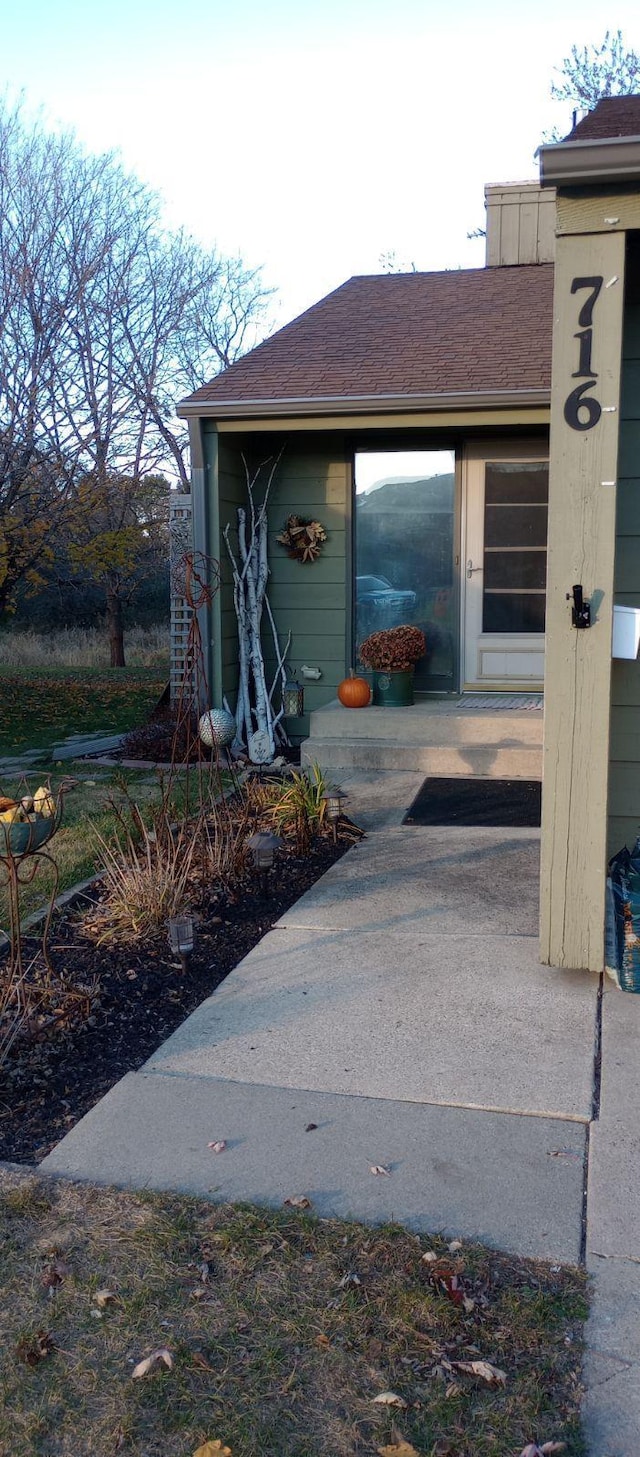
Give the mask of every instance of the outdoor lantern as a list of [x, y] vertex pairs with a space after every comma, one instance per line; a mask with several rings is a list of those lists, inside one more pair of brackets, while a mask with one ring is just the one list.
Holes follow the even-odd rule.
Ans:
[[304, 712], [304, 688], [297, 680], [295, 676], [286, 679], [283, 691], [283, 712], [286, 717], [301, 717]]
[[337, 843], [337, 824], [342, 812], [342, 807], [345, 797], [341, 789], [337, 787], [329, 787], [323, 797], [323, 801], [326, 807], [326, 812], [327, 818], [332, 826], [334, 843]]
[[252, 856], [254, 867], [260, 874], [263, 894], [267, 895], [267, 872], [272, 868], [275, 854], [283, 845], [282, 838], [268, 831], [258, 831], [247, 839], [246, 844]]
[[181, 915], [169, 920], [168, 925], [170, 946], [172, 951], [179, 957], [184, 972], [188, 971], [188, 959], [193, 952], [195, 941], [195, 930], [193, 917], [189, 915]]

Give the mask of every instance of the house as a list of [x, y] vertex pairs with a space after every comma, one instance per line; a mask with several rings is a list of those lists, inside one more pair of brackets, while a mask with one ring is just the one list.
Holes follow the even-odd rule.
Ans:
[[[401, 619], [424, 627], [428, 648], [415, 683], [426, 717], [443, 694], [545, 692], [541, 956], [551, 964], [602, 967], [606, 854], [636, 836], [640, 817], [640, 673], [637, 662], [611, 663], [613, 601], [640, 607], [640, 269], [640, 97], [604, 99], [561, 143], [541, 148], [541, 181], [487, 188], [487, 257], [484, 269], [353, 278], [180, 404], [191, 431], [194, 544], [222, 561], [222, 587], [204, 617], [204, 637], [214, 701], [233, 700], [237, 671], [236, 627], [222, 535], [246, 493], [243, 457], [258, 461], [285, 447], [270, 500], [270, 599], [281, 634], [292, 631], [291, 667], [315, 666], [322, 676], [306, 688], [306, 708], [322, 714], [369, 630]], [[275, 540], [290, 512], [322, 521], [329, 538], [314, 564], [291, 561]], [[572, 617], [576, 585], [591, 609], [591, 628]], [[309, 715], [289, 726], [299, 739], [309, 734]], [[336, 732], [345, 754], [344, 718]]]

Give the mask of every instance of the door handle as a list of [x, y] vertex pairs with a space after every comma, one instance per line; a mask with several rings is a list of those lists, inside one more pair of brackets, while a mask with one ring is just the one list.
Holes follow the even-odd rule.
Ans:
[[474, 573], [482, 571], [482, 566], [473, 566], [472, 559], [469, 559], [467, 563], [466, 576], [470, 579]]

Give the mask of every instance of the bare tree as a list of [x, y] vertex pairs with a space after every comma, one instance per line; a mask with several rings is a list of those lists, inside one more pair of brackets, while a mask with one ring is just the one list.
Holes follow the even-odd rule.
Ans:
[[552, 81], [550, 92], [553, 100], [570, 103], [579, 110], [591, 110], [601, 98], [632, 94], [640, 81], [640, 55], [626, 45], [620, 30], [614, 33], [607, 30], [603, 40], [599, 45], [573, 46], [569, 55], [556, 70], [558, 81]]
[[70, 140], [49, 138], [38, 130], [28, 132], [18, 113], [0, 115], [0, 610], [7, 607], [18, 580], [34, 572], [39, 561], [49, 553], [73, 473], [76, 455], [73, 424], [61, 403], [58, 384], [62, 361], [69, 352], [68, 321], [77, 303], [77, 281], [61, 266], [60, 241], [70, 224], [67, 180], [72, 161]]
[[154, 435], [161, 459], [170, 460], [182, 489], [189, 490], [188, 432], [176, 415], [177, 401], [220, 371], [257, 342], [266, 317], [270, 294], [262, 284], [259, 271], [247, 269], [239, 258], [224, 258], [214, 250], [205, 251], [182, 233], [164, 239], [148, 238], [139, 260], [138, 306], [128, 304], [124, 325], [137, 411]]
[[78, 511], [78, 483], [90, 481], [104, 508], [116, 481], [128, 481], [134, 493], [143, 479], [163, 468], [188, 487], [187, 439], [174, 413], [177, 398], [228, 363], [256, 337], [268, 298], [258, 276], [239, 261], [204, 251], [184, 235], [162, 230], [158, 197], [123, 169], [114, 156], [87, 157], [72, 136], [49, 135], [38, 125], [27, 125], [20, 110], [0, 110], [0, 613], [9, 606], [17, 585], [52, 559], [59, 525], [68, 510]]

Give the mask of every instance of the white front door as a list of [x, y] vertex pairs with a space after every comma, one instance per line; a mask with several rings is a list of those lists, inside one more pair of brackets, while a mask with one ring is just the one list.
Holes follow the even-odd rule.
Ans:
[[463, 688], [542, 688], [544, 669], [544, 638], [548, 485], [547, 447], [536, 442], [529, 444], [469, 444], [464, 457], [463, 555], [462, 560]]

